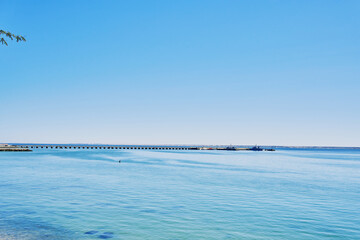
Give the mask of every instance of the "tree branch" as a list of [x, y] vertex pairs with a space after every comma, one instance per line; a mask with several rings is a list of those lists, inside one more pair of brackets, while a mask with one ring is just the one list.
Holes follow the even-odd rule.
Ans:
[[[6, 40], [6, 38], [8, 38], [12, 40], [14, 40], [14, 38], [15, 38], [17, 42], [22, 41], [26, 41], [26, 40], [23, 36], [19, 35], [15, 35], [9, 32], [2, 30], [0, 30], [0, 39], [0, 43], [3, 45], [9, 46], [8, 45], [8, 44]], [[5, 35], [3, 36], [1, 36], [1, 35]]]

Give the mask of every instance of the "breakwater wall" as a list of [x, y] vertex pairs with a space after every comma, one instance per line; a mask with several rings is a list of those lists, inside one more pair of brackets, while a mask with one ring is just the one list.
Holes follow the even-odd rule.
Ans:
[[32, 151], [31, 149], [27, 148], [11, 147], [0, 147], [0, 152], [27, 152]]

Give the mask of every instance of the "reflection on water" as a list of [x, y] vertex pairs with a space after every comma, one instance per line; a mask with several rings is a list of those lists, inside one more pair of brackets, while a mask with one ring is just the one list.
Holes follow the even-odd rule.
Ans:
[[0, 153], [0, 239], [310, 239], [357, 239], [360, 234], [360, 150], [282, 150], [275, 152], [172, 151], [128, 150], [36, 150], [29, 153]]

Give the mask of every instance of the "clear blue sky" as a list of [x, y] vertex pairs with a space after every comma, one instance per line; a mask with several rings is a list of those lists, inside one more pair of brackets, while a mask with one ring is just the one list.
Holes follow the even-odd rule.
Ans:
[[253, 144], [360, 146], [360, 1], [276, 1], [196, 1], [28, 1], [0, 0], [1, 17], [0, 28], [24, 35], [29, 40], [25, 43], [10, 42], [8, 47], [0, 46], [0, 103], [0, 142], [100, 143], [137, 144]]

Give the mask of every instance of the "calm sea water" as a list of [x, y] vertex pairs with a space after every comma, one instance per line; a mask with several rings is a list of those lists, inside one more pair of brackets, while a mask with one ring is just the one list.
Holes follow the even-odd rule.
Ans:
[[360, 239], [360, 150], [279, 150], [275, 152], [174, 151], [132, 150], [35, 150], [34, 152], [0, 153], [0, 239]]

